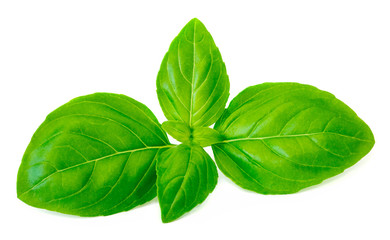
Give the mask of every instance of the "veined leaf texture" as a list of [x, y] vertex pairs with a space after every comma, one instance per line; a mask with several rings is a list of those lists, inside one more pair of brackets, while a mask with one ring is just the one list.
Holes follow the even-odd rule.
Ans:
[[155, 166], [158, 154], [166, 150], [170, 145], [166, 135], [152, 112], [144, 105], [128, 97], [122, 95], [103, 93], [97, 93], [77, 98], [62, 106], [50, 114], [35, 133], [25, 153], [19, 170], [17, 188], [18, 198], [32, 206], [74, 215], [87, 216], [109, 215], [115, 213], [128, 210], [150, 200], [156, 196], [156, 190], [155, 181], [156, 177]]
[[168, 120], [175, 120], [182, 121], [190, 126], [188, 127], [209, 126], [217, 120], [224, 110], [229, 94], [230, 87], [225, 65], [212, 37], [203, 24], [197, 19], [193, 19], [185, 26], [171, 44], [162, 62], [157, 78], [157, 92], [159, 101], [163, 111]]
[[[263, 194], [289, 194], [319, 183], [342, 172], [365, 156], [374, 147], [374, 137], [368, 125], [348, 106], [331, 94], [311, 86], [297, 83], [265, 83], [249, 87], [236, 96], [225, 110], [230, 86], [226, 68], [216, 44], [204, 25], [197, 19], [192, 19], [180, 32], [172, 42], [162, 62], [156, 81], [158, 99], [164, 114], [168, 120], [161, 125], [153, 114], [146, 106], [127, 96], [108, 93], [97, 93], [76, 98], [50, 113], [32, 137], [24, 155], [18, 172], [17, 189], [18, 198], [32, 206], [68, 214], [83, 216], [95, 216], [108, 215], [129, 210], [158, 196], [163, 222], [172, 222], [204, 201], [216, 186], [218, 175], [216, 166], [203, 147], [211, 146], [219, 169], [241, 187]], [[166, 131], [182, 144], [170, 145]]]
[[212, 146], [218, 166], [225, 175], [244, 188], [265, 194], [277, 194], [294, 193], [301, 189], [321, 182], [325, 179], [340, 173], [354, 164], [369, 152], [374, 144], [374, 137], [369, 127], [349, 107], [329, 93], [308, 85], [293, 83], [264, 83], [246, 89], [233, 99], [226, 111], [216, 124], [214, 128], [224, 136], [225, 140]]
[[158, 194], [163, 222], [171, 222], [190, 210], [205, 200], [209, 193], [213, 191], [217, 183], [218, 176], [216, 167], [213, 161], [207, 153], [199, 146], [194, 145], [190, 146], [184, 144], [171, 148], [160, 155], [157, 165], [157, 173], [158, 177], [157, 182]]

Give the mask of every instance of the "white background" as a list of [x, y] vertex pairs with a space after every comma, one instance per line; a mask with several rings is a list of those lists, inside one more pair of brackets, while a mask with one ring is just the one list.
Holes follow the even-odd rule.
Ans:
[[[0, 197], [1, 239], [203, 239], [300, 239], [390, 239], [390, 186], [389, 128], [390, 124], [389, 104], [390, 58], [390, 2], [373, 0], [281, 1], [162, 1], [50, 1], [0, 1], [0, 148], [1, 152]], [[199, 18], [211, 33], [223, 56], [231, 82], [230, 99], [249, 86], [269, 81], [291, 81], [310, 84], [334, 94], [352, 108], [371, 128], [376, 138], [376, 144], [371, 152], [358, 163], [340, 175], [293, 195], [265, 196], [241, 189], [220, 173], [217, 187], [204, 203], [177, 221], [166, 225], [161, 222], [157, 199], [131, 211], [107, 217], [85, 218], [64, 215], [30, 207], [16, 198], [16, 175], [23, 154], [34, 132], [48, 113], [75, 97], [99, 91], [125, 94], [147, 105], [162, 123], [165, 119], [157, 100], [155, 82], [160, 63], [172, 40], [186, 23], [193, 17]]]

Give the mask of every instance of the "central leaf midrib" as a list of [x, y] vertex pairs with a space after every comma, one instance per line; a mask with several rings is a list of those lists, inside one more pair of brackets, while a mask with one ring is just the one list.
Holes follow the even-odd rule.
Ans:
[[147, 147], [136, 149], [129, 150], [118, 152], [108, 155], [85, 162], [78, 164], [62, 169], [56, 171], [50, 174], [41, 180], [36, 184], [32, 187], [23, 193], [18, 196], [19, 198], [26, 194], [35, 188], [53, 175], [58, 173], [62, 172], [87, 164], [91, 163], [95, 163], [98, 161], [106, 159], [112, 157], [124, 154], [140, 151], [152, 149], [157, 149], [166, 148], [174, 146], [175, 145], [167, 145], [163, 146], [155, 146]]
[[186, 181], [187, 174], [190, 162], [191, 162], [192, 154], [193, 149], [191, 147], [190, 150], [189, 159], [188, 161], [185, 172], [183, 176], [183, 179], [177, 192], [169, 208], [167, 214], [166, 212], [166, 216], [169, 216], [170, 212], [171, 212], [172, 208], [177, 201], [178, 199], [179, 192], [182, 190], [184, 193], [185, 195], [185, 191], [183, 190], [182, 189], [183, 186], [185, 181]]
[[345, 137], [360, 141], [369, 142], [374, 142], [372, 141], [367, 139], [363, 139], [351, 136], [345, 135], [339, 133], [329, 132], [316, 132], [314, 133], [301, 134], [287, 135], [277, 135], [273, 136], [257, 137], [252, 137], [254, 138], [248, 137], [244, 138], [230, 139], [224, 140], [220, 142], [219, 142], [215, 144], [221, 143], [225, 143], [239, 141], [245, 141], [262, 140], [280, 138], [285, 138], [302, 137], [313, 136], [321, 134], [328, 134], [335, 135], [343, 137]]
[[191, 88], [190, 105], [190, 109], [189, 124], [191, 128], [192, 126], [192, 122], [193, 104], [194, 86], [195, 80], [195, 69], [196, 65], [195, 63], [196, 57], [195, 53], [196, 49], [195, 45], [196, 39], [196, 21], [194, 22], [193, 45], [193, 64], [192, 77]]

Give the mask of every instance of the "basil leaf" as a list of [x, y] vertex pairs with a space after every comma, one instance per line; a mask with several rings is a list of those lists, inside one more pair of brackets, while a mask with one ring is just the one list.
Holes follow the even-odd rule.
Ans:
[[207, 127], [197, 127], [192, 129], [185, 123], [178, 121], [167, 121], [162, 124], [163, 129], [173, 137], [177, 140], [188, 145], [199, 145], [202, 147], [210, 146], [211, 145], [222, 140], [221, 136], [218, 131]]
[[235, 97], [221, 118], [215, 123], [215, 128], [224, 136], [225, 140], [212, 146], [217, 164], [222, 172], [243, 188], [265, 194], [277, 194], [294, 193], [301, 189], [321, 182], [325, 179], [340, 173], [357, 162], [370, 151], [374, 144], [374, 137], [369, 127], [357, 116], [355, 112], [331, 94], [311, 86], [295, 83], [264, 83], [246, 89]]
[[216, 185], [218, 176], [215, 164], [210, 157], [201, 147], [194, 145], [191, 146], [183, 144], [166, 151], [159, 156], [157, 163], [157, 181], [158, 197], [161, 209], [162, 221], [165, 223], [173, 221], [192, 209], [197, 205], [205, 200], [208, 194], [212, 192]]
[[204, 126], [208, 126], [212, 124], [219, 118], [223, 111], [229, 95], [229, 82], [225, 66], [220, 53], [213, 40], [210, 34], [202, 23], [197, 19], [193, 19], [185, 26], [171, 44], [169, 49], [162, 62], [157, 79], [157, 92], [159, 101], [163, 111], [168, 120], [174, 120], [186, 123], [191, 127]]
[[189, 142], [189, 140], [191, 137], [191, 130], [187, 124], [179, 121], [165, 121], [167, 122], [163, 122], [162, 126], [165, 131], [174, 138], [180, 142], [184, 143], [185, 142]]
[[108, 215], [127, 210], [150, 200], [156, 196], [155, 182], [156, 178], [155, 166], [157, 155], [170, 147], [167, 137], [153, 113], [144, 105], [126, 96], [106, 93], [97, 93], [76, 98], [50, 113], [35, 133], [25, 153], [18, 173], [17, 188], [18, 198], [30, 205], [36, 207], [73, 215], [88, 216]]
[[206, 147], [218, 142], [219, 142], [223, 139], [222, 138], [218, 131], [215, 130], [207, 127], [201, 127], [193, 129], [192, 135], [193, 139], [193, 142], [201, 146], [202, 147]]

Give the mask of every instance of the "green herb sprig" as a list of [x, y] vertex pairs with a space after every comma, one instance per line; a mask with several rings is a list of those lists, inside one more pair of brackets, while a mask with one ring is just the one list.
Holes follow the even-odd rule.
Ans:
[[[163, 223], [174, 221], [204, 201], [216, 186], [218, 175], [216, 165], [202, 147], [211, 146], [219, 170], [243, 188], [263, 194], [289, 194], [319, 183], [342, 172], [365, 156], [372, 148], [375, 141], [371, 130], [349, 107], [329, 93], [308, 85], [296, 83], [265, 83], [249, 87], [236, 96], [225, 110], [229, 94], [229, 80], [222, 57], [209, 32], [199, 20], [193, 18], [181, 31], [171, 44], [163, 60], [157, 78], [157, 95], [164, 114], [168, 120], [161, 125], [151, 111], [143, 104], [127, 96], [109, 93], [97, 93], [76, 98], [50, 113], [34, 134], [22, 160], [17, 177], [17, 196], [24, 202], [35, 207], [80, 216], [96, 216], [109, 215], [129, 210], [158, 196]], [[183, 144], [177, 145], [170, 144], [166, 132]], [[208, 127], [215, 123], [213, 129]]]

